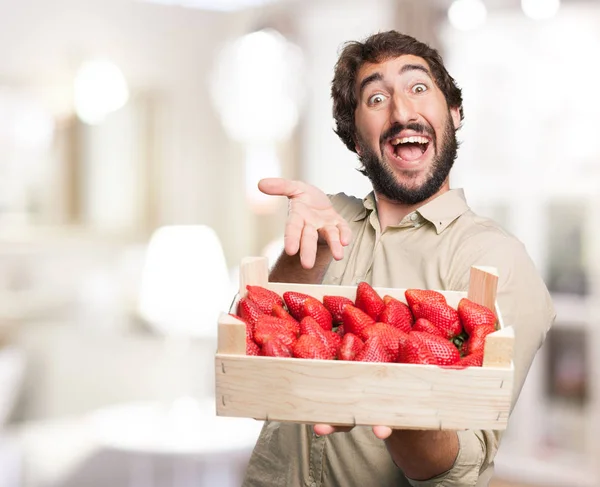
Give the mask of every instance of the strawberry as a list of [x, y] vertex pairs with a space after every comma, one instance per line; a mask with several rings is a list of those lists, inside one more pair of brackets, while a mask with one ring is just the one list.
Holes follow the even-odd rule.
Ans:
[[494, 325], [486, 325], [484, 326], [480, 326], [475, 329], [472, 335], [470, 335], [466, 343], [467, 355], [469, 355], [480, 352], [483, 353], [485, 345], [485, 337], [496, 330]]
[[331, 314], [334, 323], [342, 323], [342, 312], [345, 305], [349, 304], [354, 305], [353, 301], [348, 298], [340, 296], [323, 296], [323, 304]]
[[397, 360], [400, 349], [400, 333], [404, 333], [389, 325], [382, 322], [378, 322], [365, 328], [361, 337], [363, 340], [367, 341], [374, 336], [378, 336], [386, 351], [392, 360], [393, 361]]
[[341, 336], [330, 330], [324, 330], [316, 320], [308, 315], [300, 321], [300, 335], [316, 336], [326, 347], [332, 358], [336, 355], [338, 349], [341, 342]]
[[259, 323], [272, 323], [284, 327], [288, 330], [293, 333], [297, 336], [300, 334], [300, 324], [295, 320], [291, 320], [270, 315], [263, 315], [258, 318], [257, 323], [257, 327]]
[[375, 323], [375, 322], [367, 313], [352, 305], [346, 305], [342, 313], [343, 323], [345, 333], [349, 332], [361, 337], [364, 328]]
[[247, 323], [254, 329], [257, 320], [259, 316], [263, 314], [258, 305], [247, 297], [245, 297], [240, 299], [237, 310], [237, 314]]
[[416, 331], [428, 333], [432, 335], [436, 335], [442, 337], [443, 333], [439, 328], [434, 325], [428, 320], [424, 318], [420, 318], [416, 320], [412, 328], [413, 331]]
[[483, 352], [476, 352], [461, 358], [459, 364], [466, 367], [471, 366], [477, 366], [481, 367], [483, 363]]
[[288, 312], [283, 306], [279, 304], [275, 304], [272, 309], [271, 315], [284, 319], [286, 319], [297, 322]]
[[496, 316], [488, 307], [478, 304], [466, 298], [462, 298], [459, 302], [457, 309], [459, 317], [464, 329], [468, 335], [471, 335], [475, 329], [480, 326], [496, 326]]
[[397, 361], [401, 363], [418, 364], [438, 365], [438, 360], [432, 353], [424, 341], [418, 340], [414, 335], [415, 331], [408, 334], [408, 338], [400, 350], [399, 356]]
[[302, 309], [303, 317], [309, 316], [319, 323], [319, 324], [324, 330], [331, 331], [332, 329], [332, 315], [322, 303], [314, 297], [309, 297], [304, 301]]
[[453, 365], [460, 361], [460, 354], [455, 345], [445, 338], [418, 331], [413, 331], [410, 335], [410, 339], [422, 342], [436, 359], [438, 365], [445, 366]]
[[273, 306], [276, 304], [283, 305], [283, 300], [277, 293], [261, 286], [248, 285], [246, 286], [247, 292], [247, 297], [258, 305], [259, 309], [266, 314], [271, 314]]
[[278, 338], [281, 342], [289, 347], [291, 347], [297, 338], [297, 334], [290, 328], [291, 324], [288, 320], [280, 319], [272, 316], [264, 315], [257, 321], [254, 332], [254, 340], [258, 345], [262, 346], [271, 339]]
[[451, 339], [462, 332], [462, 326], [457, 311], [447, 304], [435, 301], [422, 301], [419, 305], [415, 315], [415, 319], [425, 318], [440, 330], [445, 338]]
[[310, 297], [309, 295], [297, 292], [289, 291], [283, 293], [283, 298], [289, 312], [296, 320], [300, 320], [304, 317], [303, 312], [303, 305], [305, 300]]
[[259, 346], [252, 340], [247, 339], [246, 344], [246, 355], [249, 356], [257, 356], [261, 355], [261, 350]]
[[378, 321], [386, 323], [406, 333], [410, 333], [414, 319], [409, 307], [404, 303], [399, 300], [388, 295], [385, 295], [383, 299], [385, 307], [379, 317]]
[[408, 305], [416, 319], [419, 307], [421, 303], [428, 301], [433, 301], [442, 303], [447, 304], [445, 296], [438, 292], [433, 290], [411, 289], [407, 289], [405, 292], [405, 297]]
[[354, 360], [357, 353], [361, 350], [365, 343], [357, 336], [352, 333], [347, 333], [343, 337], [338, 350], [338, 359], [350, 361]]
[[272, 338], [263, 345], [262, 350], [264, 356], [279, 357], [292, 357], [292, 352], [290, 348], [286, 345], [278, 338]]
[[363, 311], [370, 316], [373, 320], [377, 320], [379, 316], [386, 306], [379, 294], [373, 289], [371, 285], [364, 281], [363, 281], [358, 284], [356, 292], [355, 306]]
[[386, 348], [378, 335], [374, 335], [366, 341], [363, 347], [355, 356], [355, 361], [362, 362], [392, 362], [392, 359], [386, 350]]
[[306, 335], [301, 335], [295, 343], [292, 348], [293, 357], [297, 358], [312, 359], [322, 359], [327, 360], [332, 358], [330, 353], [325, 346], [316, 336]]
[[335, 334], [336, 333], [341, 337], [345, 336], [345, 332], [344, 327], [343, 325], [339, 325], [335, 330]]

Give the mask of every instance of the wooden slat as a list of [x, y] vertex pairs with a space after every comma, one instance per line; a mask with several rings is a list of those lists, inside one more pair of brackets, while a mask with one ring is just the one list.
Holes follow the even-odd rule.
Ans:
[[266, 287], [268, 283], [268, 259], [265, 257], [247, 257], [242, 260], [240, 267], [240, 284], [239, 291], [240, 297], [244, 297], [246, 295], [247, 291], [246, 287], [248, 284]]
[[253, 417], [257, 419], [311, 423], [319, 422], [340, 425], [386, 425], [399, 428], [449, 429], [476, 428], [501, 430], [506, 428], [512, 390], [512, 370], [473, 367], [462, 369], [446, 369], [433, 366], [401, 364], [386, 364], [262, 357], [241, 357], [216, 355], [216, 400], [217, 414], [223, 416]]
[[493, 333], [487, 336], [485, 342], [483, 367], [504, 367], [508, 368], [512, 366], [512, 361], [514, 345], [514, 330], [512, 327], [508, 326]]
[[469, 288], [468, 293], [468, 298], [476, 303], [487, 306], [490, 310], [495, 311], [496, 298], [498, 281], [498, 273], [496, 268], [492, 267], [476, 266], [472, 266], [470, 274]]
[[246, 327], [245, 323], [228, 314], [222, 313], [219, 318], [218, 323], [218, 354], [246, 355]]

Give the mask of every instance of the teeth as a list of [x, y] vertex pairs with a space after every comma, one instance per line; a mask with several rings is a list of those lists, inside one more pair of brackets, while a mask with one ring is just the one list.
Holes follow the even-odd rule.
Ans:
[[419, 136], [409, 136], [411, 137], [396, 138], [392, 139], [391, 144], [395, 146], [400, 144], [409, 143], [413, 143], [426, 144], [429, 142], [427, 138]]

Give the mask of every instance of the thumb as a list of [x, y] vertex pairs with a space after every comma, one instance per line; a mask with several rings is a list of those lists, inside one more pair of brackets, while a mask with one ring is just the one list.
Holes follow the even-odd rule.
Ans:
[[270, 195], [292, 197], [302, 193], [303, 191], [302, 183], [298, 181], [295, 181], [282, 178], [267, 178], [259, 180], [258, 189], [265, 194]]

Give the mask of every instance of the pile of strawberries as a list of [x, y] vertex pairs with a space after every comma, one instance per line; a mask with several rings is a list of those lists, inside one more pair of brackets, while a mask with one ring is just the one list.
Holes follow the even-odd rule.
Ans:
[[448, 304], [444, 295], [434, 290], [407, 289], [405, 293], [406, 303], [388, 295], [381, 297], [367, 282], [361, 282], [357, 287], [355, 300], [339, 296], [324, 296], [322, 300], [297, 292], [285, 292], [282, 296], [261, 286], [247, 285], [247, 295], [239, 300], [236, 317], [246, 323], [246, 355], [316, 359], [332, 359], [368, 362], [390, 362], [452, 366], [482, 366], [485, 336], [496, 330], [496, 316], [491, 310], [466, 298], [461, 299], [456, 310]]

